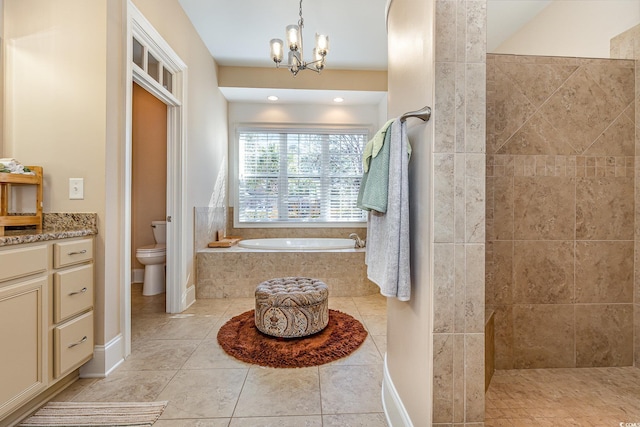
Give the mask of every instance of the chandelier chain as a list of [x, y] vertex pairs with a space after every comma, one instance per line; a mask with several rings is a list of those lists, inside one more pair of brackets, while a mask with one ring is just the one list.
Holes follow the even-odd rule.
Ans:
[[302, 14], [302, 0], [300, 0], [299, 7], [299, 26], [302, 27], [304, 22], [304, 20]]

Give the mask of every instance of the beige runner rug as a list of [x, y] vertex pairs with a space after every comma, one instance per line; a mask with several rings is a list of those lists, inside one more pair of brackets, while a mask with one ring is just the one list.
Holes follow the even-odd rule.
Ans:
[[55, 426], [78, 427], [111, 426], [150, 426], [159, 418], [167, 404], [166, 400], [159, 402], [50, 402], [20, 424], [19, 427], [32, 427]]

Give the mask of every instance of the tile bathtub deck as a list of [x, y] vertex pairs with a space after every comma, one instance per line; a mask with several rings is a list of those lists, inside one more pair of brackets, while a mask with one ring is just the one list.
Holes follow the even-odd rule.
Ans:
[[169, 404], [155, 427], [209, 427], [290, 427], [387, 426], [380, 397], [384, 354], [386, 350], [386, 300], [381, 296], [329, 298], [329, 307], [345, 312], [361, 321], [369, 331], [369, 335], [361, 347], [349, 357], [322, 366], [299, 369], [276, 369], [247, 364], [228, 356], [219, 346], [216, 339], [219, 328], [230, 318], [254, 307], [254, 299], [200, 299], [184, 313], [173, 315], [164, 313], [164, 295], [143, 298], [140, 286], [134, 285], [132, 296], [132, 355], [105, 379], [80, 379], [54, 400], [89, 401], [143, 401], [168, 400]]

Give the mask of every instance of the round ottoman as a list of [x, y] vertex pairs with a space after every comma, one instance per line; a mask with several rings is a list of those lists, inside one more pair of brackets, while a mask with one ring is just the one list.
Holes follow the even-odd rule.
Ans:
[[302, 277], [287, 277], [268, 280], [259, 284], [255, 291], [255, 323], [258, 330], [268, 335], [288, 338], [301, 337], [317, 333], [325, 328], [329, 320], [328, 301], [328, 288], [326, 284], [317, 279]]

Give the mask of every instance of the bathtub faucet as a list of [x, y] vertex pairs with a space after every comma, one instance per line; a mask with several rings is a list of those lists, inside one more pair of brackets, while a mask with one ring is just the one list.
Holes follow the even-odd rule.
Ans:
[[361, 239], [357, 233], [351, 233], [348, 237], [355, 240], [355, 247], [358, 248], [364, 248], [366, 244], [365, 240]]

